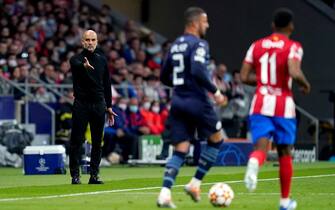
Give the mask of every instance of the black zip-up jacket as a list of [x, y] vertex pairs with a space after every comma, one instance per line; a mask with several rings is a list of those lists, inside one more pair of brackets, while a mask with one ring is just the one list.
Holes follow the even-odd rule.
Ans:
[[[93, 103], [98, 102], [104, 100], [106, 104], [106, 108], [111, 108], [111, 83], [108, 70], [107, 61], [104, 55], [96, 49], [93, 53], [85, 49], [82, 52], [71, 57], [70, 62], [73, 79], [73, 83], [74, 93], [75, 98], [79, 100]], [[86, 57], [91, 65], [95, 68], [94, 69], [86, 68], [84, 66], [84, 57]]]

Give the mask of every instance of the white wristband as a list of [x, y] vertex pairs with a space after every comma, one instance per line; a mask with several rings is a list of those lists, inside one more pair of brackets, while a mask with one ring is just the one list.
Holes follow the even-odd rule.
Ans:
[[217, 91], [213, 94], [216, 96], [222, 95], [221, 94], [221, 92], [218, 88]]

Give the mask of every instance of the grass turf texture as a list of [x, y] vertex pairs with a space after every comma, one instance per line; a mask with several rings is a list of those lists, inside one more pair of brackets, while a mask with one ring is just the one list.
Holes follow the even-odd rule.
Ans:
[[[113, 167], [101, 169], [101, 177], [105, 181], [105, 185], [87, 185], [89, 175], [82, 175], [82, 185], [74, 186], [69, 184], [71, 180], [69, 175], [48, 175], [40, 176], [36, 175], [28, 176], [22, 175], [22, 169], [0, 168], [0, 209], [5, 210], [9, 209], [40, 210], [68, 209], [73, 210], [95, 209], [104, 210], [147, 210], [158, 209], [155, 203], [162, 181], [163, 167]], [[249, 209], [262, 210], [278, 209], [279, 195], [279, 181], [271, 178], [277, 178], [279, 168], [268, 162], [261, 170], [258, 178], [266, 180], [259, 182], [255, 193], [248, 193], [242, 181], [244, 174], [245, 167], [213, 167], [203, 183], [228, 182], [235, 192], [235, 198], [232, 204], [228, 209], [243, 210]], [[335, 175], [319, 177], [309, 177], [305, 176], [326, 175], [335, 174], [335, 163], [320, 162], [311, 164], [294, 164], [294, 176], [303, 178], [294, 178], [292, 186], [292, 197], [298, 201], [298, 209], [309, 210], [328, 210], [335, 209]], [[183, 192], [183, 187], [179, 186], [173, 188], [173, 200], [179, 209], [190, 209], [194, 210], [215, 209], [209, 203], [207, 197], [208, 188], [213, 184], [204, 184], [202, 188], [202, 201], [194, 204]], [[194, 174], [195, 168], [191, 167], [183, 167], [177, 179], [176, 185], [183, 185], [189, 181], [190, 177]], [[150, 188], [139, 190], [136, 188]], [[98, 193], [93, 195], [89, 192]]]

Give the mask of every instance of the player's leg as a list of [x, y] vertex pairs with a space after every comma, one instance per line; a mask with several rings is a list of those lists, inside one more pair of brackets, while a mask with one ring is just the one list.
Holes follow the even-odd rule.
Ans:
[[292, 159], [290, 151], [291, 151], [291, 147], [288, 145], [277, 145], [277, 148], [279, 160], [279, 167], [280, 167], [279, 171], [280, 183], [281, 191], [280, 206], [280, 210], [291, 210], [295, 209], [297, 205], [296, 201], [290, 199], [289, 194], [290, 196], [291, 183], [293, 172], [293, 168]]
[[267, 138], [259, 138], [257, 142], [254, 147], [254, 151], [251, 154], [248, 161], [247, 165], [247, 169], [245, 175], [244, 181], [247, 189], [251, 192], [255, 190], [257, 186], [257, 179], [259, 170], [265, 161], [267, 152], [267, 145], [269, 141]]
[[279, 173], [281, 193], [280, 204], [280, 210], [294, 210], [297, 206], [297, 202], [291, 199], [290, 200], [290, 195], [291, 185], [293, 173], [293, 168], [291, 150], [293, 143], [294, 145], [295, 139], [296, 127], [296, 123], [295, 119], [275, 118], [276, 126], [276, 131], [274, 140], [276, 141], [277, 145], [277, 149], [279, 160]]
[[190, 145], [189, 141], [182, 141], [174, 146], [174, 151], [171, 158], [168, 161], [166, 165], [163, 180], [163, 185], [157, 200], [157, 204], [159, 207], [176, 208], [172, 201], [171, 193], [171, 189], [174, 183], [179, 172], [180, 167], [181, 167], [184, 162], [185, 157], [189, 150]]
[[274, 128], [271, 118], [265, 116], [259, 115], [251, 115], [249, 121], [250, 125], [250, 129], [254, 146], [254, 150], [251, 154], [248, 161], [247, 168], [244, 180], [246, 187], [249, 191], [255, 191], [257, 184], [257, 180], [259, 169], [262, 166], [266, 159], [267, 150], [267, 146], [269, 142], [269, 138], [271, 137], [271, 133], [273, 132]]
[[184, 162], [185, 157], [189, 150], [190, 143], [189, 141], [190, 137], [194, 132], [194, 128], [193, 123], [188, 121], [188, 117], [185, 116], [183, 111], [178, 111], [173, 106], [170, 111], [170, 115], [171, 127], [171, 144], [174, 145], [174, 151], [171, 158], [168, 161], [166, 165], [163, 180], [162, 188], [159, 194], [157, 201], [157, 206], [162, 207], [174, 208], [176, 207], [172, 201], [171, 193], [171, 189], [173, 185], [178, 174], [180, 168]]
[[185, 192], [191, 197], [193, 201], [197, 202], [201, 199], [200, 195], [201, 191], [200, 188], [202, 180], [216, 161], [217, 157], [218, 156], [220, 147], [223, 141], [223, 133], [220, 125], [220, 130], [211, 135], [208, 140], [206, 148], [202, 151], [201, 152], [200, 157], [198, 162], [198, 166], [196, 171], [195, 174], [190, 181], [185, 187]]
[[211, 104], [204, 103], [200, 103], [198, 107], [203, 107], [195, 113], [194, 116], [197, 116], [197, 131], [199, 136], [207, 139], [207, 146], [201, 152], [200, 157], [198, 161], [198, 166], [194, 176], [192, 178], [189, 183], [185, 186], [185, 190], [187, 194], [191, 196], [192, 200], [196, 202], [200, 201], [200, 186], [203, 179], [213, 165], [216, 161], [219, 151], [221, 145], [223, 141], [223, 137], [222, 124], [213, 108]]

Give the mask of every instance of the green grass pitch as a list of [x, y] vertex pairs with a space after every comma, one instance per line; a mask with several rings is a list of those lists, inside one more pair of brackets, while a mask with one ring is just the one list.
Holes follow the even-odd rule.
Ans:
[[[0, 210], [92, 210], [156, 210], [156, 200], [162, 180], [163, 167], [119, 167], [101, 168], [101, 177], [105, 181], [105, 185], [87, 185], [88, 175], [82, 175], [83, 184], [76, 186], [70, 185], [70, 174], [62, 175], [26, 176], [22, 174], [22, 169], [0, 168]], [[245, 167], [213, 167], [203, 182], [201, 203], [194, 203], [183, 192], [183, 185], [188, 182], [195, 171], [195, 167], [182, 167], [176, 185], [173, 189], [173, 200], [179, 209], [192, 210], [215, 209], [208, 203], [207, 193], [210, 186], [215, 182], [227, 182], [233, 189], [235, 193], [235, 198], [228, 209], [235, 210], [269, 210], [278, 209], [279, 195], [278, 168], [271, 163], [267, 163], [262, 169], [259, 175], [260, 180], [256, 192], [252, 193], [247, 192], [242, 181], [244, 174]], [[335, 210], [335, 163], [323, 162], [308, 164], [294, 164], [295, 171], [292, 186], [292, 195], [298, 202], [298, 209], [305, 210]]]

